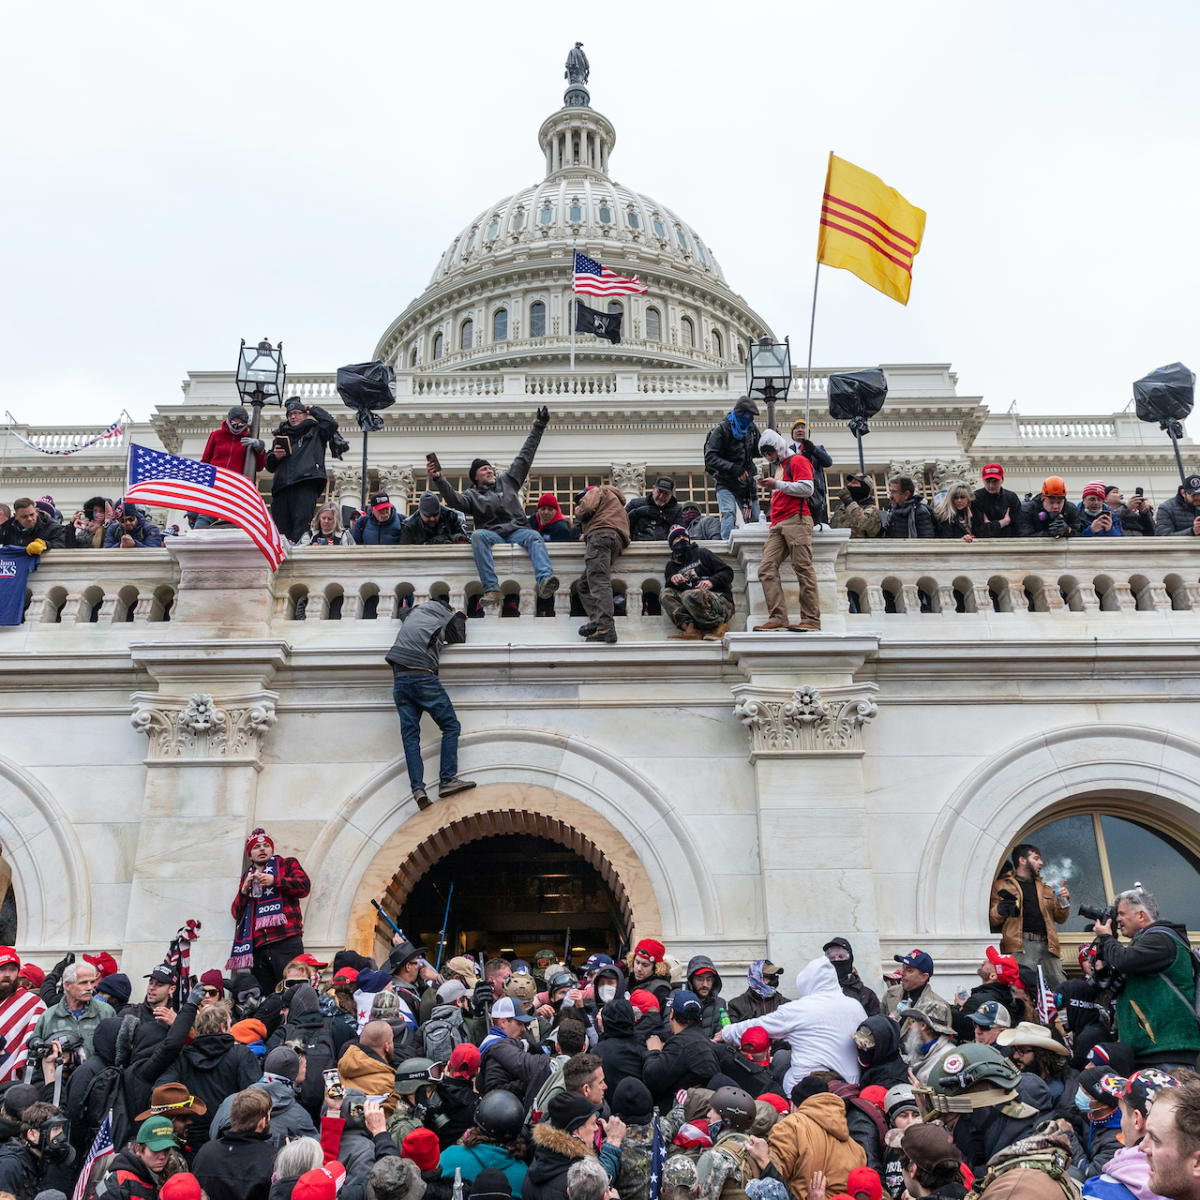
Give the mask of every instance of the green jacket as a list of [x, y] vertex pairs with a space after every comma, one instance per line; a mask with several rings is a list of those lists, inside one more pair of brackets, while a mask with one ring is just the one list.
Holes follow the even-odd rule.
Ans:
[[[1182, 1058], [1194, 1058], [1200, 1051], [1200, 1027], [1189, 1003], [1195, 988], [1191, 957], [1187, 945], [1172, 938], [1169, 943], [1175, 950], [1173, 960], [1161, 970], [1142, 973], [1124, 973], [1125, 984], [1117, 999], [1118, 1039], [1129, 1044], [1139, 1060], [1146, 1056], [1177, 1054]], [[1160, 924], [1143, 931], [1125, 950], [1132, 950], [1144, 938], [1153, 934], [1158, 941], [1168, 936]], [[1165, 982], [1168, 977], [1185, 999], [1181, 999]], [[1111, 964], [1119, 970], [1127, 964], [1117, 960]], [[1114, 954], [1113, 958], [1119, 960], [1129, 955]]]
[[93, 1052], [93, 1038], [95, 1030], [102, 1019], [116, 1016], [115, 1010], [104, 1001], [93, 998], [81, 1017], [77, 1020], [68, 1013], [65, 996], [59, 1003], [45, 1011], [39, 1018], [33, 1036], [37, 1038], [52, 1038], [58, 1032], [73, 1031], [80, 1034], [89, 1057]]

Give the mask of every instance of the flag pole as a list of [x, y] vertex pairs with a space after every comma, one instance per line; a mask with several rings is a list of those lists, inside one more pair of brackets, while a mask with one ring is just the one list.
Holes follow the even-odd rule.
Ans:
[[807, 362], [805, 386], [805, 424], [811, 438], [810, 411], [812, 351], [815, 326], [815, 312], [819, 279], [820, 260], [818, 260], [814, 277], [814, 283]]
[[573, 309], [574, 288], [573, 284], [576, 261], [576, 248], [573, 243], [572, 256], [572, 281], [571, 298], [568, 302], [568, 319], [570, 327], [570, 369], [572, 373], [575, 368], [575, 325]]

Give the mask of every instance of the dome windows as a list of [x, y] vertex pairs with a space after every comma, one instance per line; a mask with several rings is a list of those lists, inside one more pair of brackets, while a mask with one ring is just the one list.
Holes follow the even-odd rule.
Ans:
[[548, 204], [539, 212], [539, 221], [542, 226], [548, 226], [552, 224], [553, 220], [553, 208]]
[[612, 210], [605, 204], [601, 204], [597, 213], [599, 222], [604, 225], [608, 225], [612, 223]]
[[517, 232], [521, 231], [525, 225], [526, 213], [524, 207], [518, 207], [513, 216], [512, 221], [512, 229]]
[[626, 221], [629, 228], [633, 230], [639, 230], [641, 224], [639, 214], [631, 207], [626, 210]]
[[569, 209], [568, 218], [570, 223], [575, 224], [581, 223], [583, 218], [582, 207], [578, 199], [572, 201]]
[[711, 332], [712, 348], [713, 354], [719, 359], [723, 359], [723, 340], [719, 331], [714, 328]]
[[665, 241], [667, 237], [665, 226], [661, 218], [656, 213], [652, 220], [652, 229], [656, 236], [661, 240]]
[[462, 322], [460, 327], [459, 342], [459, 350], [468, 351], [473, 348], [473, 321], [470, 317]]
[[685, 254], [690, 252], [690, 247], [682, 227], [675, 227], [676, 240], [680, 248]]
[[410, 351], [409, 358], [409, 366], [414, 368], [417, 364], [418, 358], [418, 347], [414, 344]]
[[686, 348], [695, 348], [695, 328], [694, 323], [690, 317], [684, 316], [680, 322], [680, 337], [682, 345]]
[[477, 230], [473, 227], [468, 235], [466, 240], [463, 245], [463, 257], [465, 258], [472, 250], [474, 243]]
[[661, 315], [658, 309], [654, 307], [648, 307], [646, 311], [646, 334], [647, 340], [654, 341], [661, 341]]
[[435, 361], [441, 359], [443, 355], [443, 351], [444, 341], [442, 332], [435, 333], [433, 341], [433, 351], [432, 356]]
[[492, 342], [501, 342], [508, 339], [508, 313], [506, 308], [500, 308], [495, 311], [492, 318]]
[[495, 240], [499, 233], [500, 225], [499, 219], [494, 217], [488, 226], [486, 231], [485, 238], [489, 242]]
[[707, 267], [708, 263], [704, 248], [698, 237], [695, 240], [697, 254], [701, 264]]
[[530, 336], [536, 338], [544, 337], [546, 333], [546, 305], [541, 301], [536, 301], [530, 306], [529, 315], [529, 328]]

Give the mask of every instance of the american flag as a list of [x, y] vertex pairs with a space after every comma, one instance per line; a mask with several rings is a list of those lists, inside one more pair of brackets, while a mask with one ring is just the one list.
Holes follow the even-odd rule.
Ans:
[[128, 464], [128, 484], [124, 498], [135, 502], [160, 504], [223, 519], [243, 529], [276, 570], [286, 554], [282, 538], [256, 486], [243, 475], [217, 467], [131, 443]]
[[87, 1193], [93, 1174], [99, 1174], [94, 1169], [97, 1164], [114, 1153], [112, 1115], [111, 1108], [103, 1120], [87, 1156], [74, 1189], [71, 1200], [82, 1200]]
[[647, 293], [648, 289], [639, 282], [636, 275], [631, 278], [622, 276], [603, 266], [598, 262], [576, 250], [574, 256], [573, 292], [601, 296]]
[[1040, 964], [1037, 969], [1038, 975], [1038, 986], [1037, 1007], [1041, 1025], [1050, 1027], [1058, 1014], [1054, 992], [1047, 986], [1042, 966]]
[[26, 1044], [40, 1015], [45, 1012], [47, 1007], [35, 990], [21, 990], [16, 992], [6, 1001], [0, 1004], [0, 1038], [4, 1038], [4, 1049], [0, 1054], [0, 1084], [13, 1082], [18, 1079], [26, 1063]]
[[649, 1182], [649, 1200], [659, 1200], [667, 1154], [666, 1145], [661, 1132], [659, 1113], [657, 1108], [654, 1110]]

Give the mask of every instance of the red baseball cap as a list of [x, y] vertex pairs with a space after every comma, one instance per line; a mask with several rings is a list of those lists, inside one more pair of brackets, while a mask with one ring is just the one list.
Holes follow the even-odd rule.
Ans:
[[118, 972], [118, 964], [111, 954], [107, 952], [102, 952], [96, 955], [83, 954], [83, 960], [94, 966], [100, 979]]
[[359, 971], [351, 967], [344, 967], [335, 973], [332, 981], [334, 984], [343, 983], [356, 984]]
[[4, 966], [12, 964], [20, 967], [21, 961], [15, 950], [11, 947], [5, 946], [0, 946], [0, 966]]
[[1004, 480], [1004, 470], [1000, 463], [989, 463], [983, 467], [981, 474], [982, 479], [994, 478]]
[[846, 1190], [846, 1195], [856, 1200], [881, 1200], [882, 1194], [882, 1182], [879, 1175], [874, 1169], [865, 1166], [852, 1168], [847, 1177]]
[[414, 1162], [421, 1171], [432, 1171], [438, 1167], [440, 1152], [438, 1137], [432, 1130], [425, 1128], [417, 1128], [404, 1137], [402, 1143], [402, 1156]]
[[652, 939], [643, 939], [635, 946], [634, 954], [640, 954], [656, 963], [663, 961], [666, 950], [662, 942]]
[[314, 968], [321, 969], [329, 965], [327, 962], [322, 962], [309, 953], [306, 953], [296, 957], [293, 961]]
[[740, 1045], [742, 1049], [750, 1050], [758, 1055], [766, 1052], [770, 1044], [769, 1036], [764, 1028], [760, 1026], [751, 1026], [742, 1033], [740, 1040]]
[[32, 963], [25, 963], [20, 968], [18, 977], [26, 979], [36, 988], [40, 989], [45, 981], [45, 972], [39, 967]]
[[163, 1183], [159, 1192], [160, 1200], [201, 1200], [202, 1193], [198, 1179], [194, 1174], [184, 1171], [171, 1176]]
[[778, 1113], [783, 1114], [788, 1113], [790, 1107], [788, 1101], [780, 1094], [767, 1092], [759, 1095], [757, 1099], [765, 1102], [775, 1109]]
[[472, 1078], [479, 1073], [481, 1062], [480, 1050], [475, 1045], [469, 1042], [463, 1042], [453, 1048], [447, 1067], [447, 1074], [461, 1078]]
[[346, 1177], [346, 1167], [335, 1159], [321, 1167], [302, 1174], [293, 1186], [291, 1193], [292, 1200], [334, 1200]]
[[636, 1009], [644, 1014], [661, 1012], [660, 1005], [654, 994], [644, 989], [637, 989], [630, 995], [629, 1002]]

